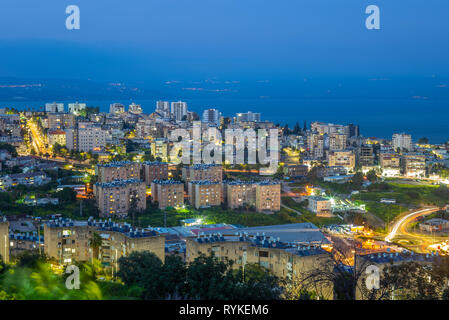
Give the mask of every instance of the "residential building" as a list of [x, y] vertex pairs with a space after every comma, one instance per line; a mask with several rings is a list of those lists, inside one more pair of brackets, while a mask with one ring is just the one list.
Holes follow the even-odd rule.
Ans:
[[109, 113], [115, 115], [119, 115], [125, 112], [125, 106], [123, 104], [117, 103], [111, 103], [110, 106]]
[[[75, 262], [81, 262], [90, 261], [94, 258], [94, 254], [100, 260], [104, 266], [118, 269], [118, 259], [125, 257], [134, 252], [149, 251], [153, 253], [163, 262], [165, 261], [165, 237], [150, 229], [141, 229], [137, 228], [133, 229], [129, 224], [121, 224], [105, 220], [97, 222], [91, 218], [87, 221], [76, 221], [60, 218], [62, 219], [53, 220], [44, 225], [44, 251], [46, 255], [62, 264], [72, 264]], [[92, 249], [91, 243], [94, 233], [98, 234], [101, 238], [101, 246], [96, 250]]]
[[49, 130], [47, 135], [48, 139], [48, 144], [54, 146], [56, 143], [62, 146], [65, 146], [66, 144], [66, 132], [62, 130], [60, 130], [56, 129], [58, 130]]
[[328, 155], [328, 165], [331, 167], [336, 166], [340, 166], [344, 167], [349, 171], [353, 170], [355, 167], [355, 155], [353, 151], [351, 150], [346, 150], [342, 151], [330, 151]]
[[76, 102], [68, 105], [69, 113], [76, 114], [74, 115], [79, 115], [82, 111], [86, 109], [86, 104], [84, 103], [80, 103]]
[[219, 126], [220, 124], [221, 112], [216, 109], [208, 109], [203, 112], [203, 117], [202, 121], [206, 123], [212, 124], [216, 126]]
[[185, 166], [182, 170], [182, 177], [186, 184], [190, 181], [200, 181], [204, 180], [211, 181], [217, 181], [221, 182], [223, 179], [223, 169], [222, 165], [216, 164], [194, 164], [196, 165]]
[[157, 180], [167, 180], [168, 178], [168, 164], [166, 163], [156, 161], [152, 162], [147, 161], [142, 163], [142, 177], [147, 186], [151, 185], [152, 181]]
[[141, 169], [140, 163], [128, 161], [121, 161], [119, 162], [114, 162], [103, 164], [97, 164], [95, 168], [95, 173], [98, 178], [98, 182], [104, 183], [111, 182], [115, 180], [137, 179], [141, 179], [140, 173]]
[[304, 177], [306, 176], [309, 170], [309, 168], [307, 165], [297, 164], [288, 164], [284, 166], [284, 172], [287, 176], [291, 178]]
[[419, 224], [419, 228], [421, 231], [430, 232], [430, 233], [435, 232], [446, 230], [449, 228], [449, 221], [444, 219], [437, 218], [433, 218]]
[[10, 174], [0, 177], [0, 189], [7, 189], [18, 185], [35, 186], [40, 186], [48, 183], [52, 180], [46, 174], [45, 172], [42, 171], [38, 172], [31, 172], [15, 174]]
[[151, 191], [152, 201], [158, 203], [160, 209], [164, 209], [168, 207], [180, 207], [184, 205], [184, 186], [182, 182], [173, 180], [154, 180], [151, 184]]
[[48, 116], [48, 125], [49, 129], [62, 129], [74, 127], [76, 123], [75, 119], [75, 115], [68, 113], [58, 112], [60, 113], [49, 113]]
[[170, 116], [170, 103], [167, 101], [157, 101], [156, 110], [156, 112], [160, 114], [163, 118], [169, 118]]
[[260, 122], [261, 120], [261, 114], [259, 113], [254, 113], [249, 111], [246, 113], [237, 113], [236, 116], [236, 121], [237, 123], [244, 122]]
[[110, 182], [94, 184], [94, 193], [97, 205], [101, 216], [118, 216], [123, 217], [128, 215], [130, 209], [134, 209], [138, 211], [146, 210], [146, 186], [141, 180], [135, 179], [128, 179], [126, 180], [117, 180]]
[[[321, 246], [327, 246], [328, 242], [314, 225], [307, 223], [298, 224], [238, 229], [230, 230], [222, 230], [223, 233], [210, 233], [186, 240], [186, 261], [191, 262], [201, 254], [208, 255], [212, 254], [220, 260], [228, 259], [234, 262], [233, 268], [241, 268], [250, 263], [259, 265], [269, 270], [277, 277], [291, 279], [299, 279], [306, 276], [311, 272], [320, 269], [330, 271], [333, 265], [331, 257]], [[330, 281], [313, 287], [313, 291], [327, 299], [333, 299], [333, 285]], [[322, 243], [316, 242], [311, 239], [322, 239]]]
[[281, 190], [281, 186], [279, 182], [274, 181], [266, 181], [258, 182], [256, 186], [256, 212], [275, 212], [280, 211], [281, 198], [280, 196]]
[[190, 204], [196, 208], [201, 208], [215, 206], [219, 206], [222, 201], [222, 186], [221, 182], [217, 181], [190, 181], [188, 184], [188, 193]]
[[357, 150], [357, 156], [358, 154], [357, 160], [358, 166], [362, 167], [365, 166], [369, 167], [374, 165], [374, 153], [373, 146], [371, 145], [361, 145]]
[[413, 151], [412, 146], [412, 144], [411, 135], [403, 133], [398, 133], [400, 134], [393, 134], [392, 138], [392, 142], [393, 148], [396, 152], [399, 147], [401, 151], [405, 152], [409, 152]]
[[425, 177], [426, 173], [426, 158], [424, 154], [410, 153], [402, 155], [402, 164], [403, 174], [408, 177], [419, 178]]
[[64, 112], [64, 104], [62, 103], [58, 103], [55, 102], [51, 103], [46, 103], [45, 106], [45, 111], [49, 113], [55, 113]]
[[233, 209], [237, 209], [246, 206], [251, 207], [256, 205], [256, 185], [254, 182], [234, 180], [223, 183], [224, 194], [223, 198], [227, 204], [228, 208]]
[[158, 138], [151, 142], [151, 153], [154, 157], [155, 159], [159, 158], [162, 161], [168, 161], [168, 140], [164, 138]]
[[178, 121], [182, 121], [187, 115], [187, 103], [185, 102], [179, 101], [177, 102], [171, 102], [171, 115], [174, 120]]
[[399, 176], [400, 174], [401, 163], [400, 160], [401, 159], [399, 155], [395, 153], [380, 153], [379, 157], [379, 161], [381, 169], [382, 169], [382, 176], [388, 177]]
[[346, 149], [347, 143], [347, 135], [343, 133], [333, 133], [329, 135], [329, 150], [333, 151], [337, 151]]
[[324, 217], [328, 217], [332, 216], [331, 205], [331, 204], [330, 200], [324, 198], [319, 196], [311, 196], [307, 198], [308, 202], [308, 209], [314, 213], [318, 216]]
[[99, 151], [106, 146], [106, 142], [108, 135], [108, 131], [103, 129], [101, 126], [95, 123], [87, 122], [79, 122], [78, 125], [78, 151], [82, 151], [86, 152], [91, 151]]
[[133, 103], [132, 102], [129, 106], [128, 111], [129, 113], [137, 115], [142, 113], [143, 112], [141, 106], [137, 104]]

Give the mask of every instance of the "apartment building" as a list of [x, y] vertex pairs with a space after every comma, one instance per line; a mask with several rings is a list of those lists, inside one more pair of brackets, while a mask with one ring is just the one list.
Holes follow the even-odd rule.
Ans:
[[236, 121], [237, 123], [246, 122], [260, 122], [261, 120], [261, 114], [259, 113], [254, 113], [249, 111], [245, 113], [237, 113], [236, 116]]
[[57, 113], [49, 113], [48, 116], [48, 128], [51, 129], [61, 129], [74, 127], [76, 124], [75, 117], [73, 114], [67, 113], [59, 112]]
[[421, 154], [413, 153], [407, 153], [409, 154], [404, 154], [402, 157], [402, 164], [403, 174], [408, 177], [416, 178], [420, 178], [425, 177], [426, 173], [426, 159], [425, 155]]
[[199, 181], [203, 180], [216, 181], [223, 181], [223, 169], [222, 165], [216, 164], [194, 164], [196, 165], [187, 166], [183, 167], [182, 172], [182, 177], [186, 184], [191, 181]]
[[48, 144], [50, 145], [54, 145], [57, 143], [62, 146], [65, 146], [66, 144], [66, 135], [65, 131], [61, 130], [52, 130], [47, 133], [48, 140]]
[[128, 108], [128, 112], [132, 114], [139, 115], [137, 114], [142, 114], [143, 111], [141, 106], [137, 104], [133, 103], [131, 103]]
[[[118, 268], [117, 262], [120, 257], [127, 256], [133, 252], [146, 251], [153, 252], [163, 263], [165, 259], [165, 237], [150, 229], [134, 229], [128, 224], [121, 224], [109, 221], [96, 221], [91, 218], [87, 221], [76, 221], [65, 219], [53, 220], [44, 225], [44, 252], [51, 258], [62, 264], [70, 264], [76, 261], [81, 262], [90, 261], [94, 258], [100, 260], [103, 265]], [[101, 237], [102, 242], [99, 248], [94, 250], [91, 245], [91, 241], [94, 233], [96, 233]]]
[[374, 150], [372, 145], [362, 145], [357, 149], [358, 153], [357, 151], [358, 158], [357, 156], [357, 162], [360, 167], [367, 166], [367, 167], [375, 165], [374, 164]]
[[49, 113], [53, 113], [64, 112], [64, 104], [62, 103], [58, 103], [55, 102], [51, 103], [46, 103], [45, 106], [45, 111]]
[[78, 115], [87, 108], [85, 103], [81, 103], [75, 102], [76, 103], [71, 103], [68, 105], [68, 109], [69, 113], [76, 114], [74, 115]]
[[3, 261], [7, 263], [8, 263], [10, 258], [9, 256], [9, 252], [10, 248], [9, 247], [10, 243], [9, 238], [9, 222], [4, 219], [0, 221], [0, 255]]
[[256, 212], [273, 212], [280, 211], [281, 197], [280, 195], [281, 191], [281, 186], [279, 182], [273, 181], [264, 181], [256, 183]]
[[246, 206], [255, 206], [256, 202], [256, 183], [252, 182], [236, 180], [223, 183], [224, 195], [224, 200], [227, 204], [228, 208], [233, 209], [237, 209]]
[[307, 135], [307, 148], [309, 155], [315, 159], [319, 159], [323, 158], [324, 154], [324, 136], [317, 131], [313, 131]]
[[331, 217], [332, 215], [331, 204], [330, 200], [324, 198], [319, 196], [309, 196], [311, 197], [307, 197], [308, 203], [308, 209], [314, 213], [318, 216], [325, 217]]
[[109, 113], [115, 115], [119, 115], [125, 112], [125, 106], [123, 104], [117, 103], [111, 103], [110, 106]]
[[141, 180], [135, 179], [129, 179], [125, 180], [115, 180], [111, 182], [99, 183], [94, 184], [94, 193], [97, 205], [101, 216], [118, 216], [123, 217], [127, 216], [130, 209], [134, 208], [139, 211], [146, 209], [146, 186]]
[[351, 150], [345, 150], [343, 151], [330, 151], [328, 155], [328, 165], [331, 167], [336, 166], [340, 166], [344, 167], [349, 171], [353, 170], [355, 167], [355, 162], [356, 158], [354, 152]]
[[393, 134], [392, 139], [392, 144], [395, 151], [396, 151], [399, 147], [401, 151], [409, 152], [413, 151], [412, 148], [412, 140], [411, 135], [403, 133], [398, 133], [400, 134]]
[[108, 131], [103, 129], [100, 125], [94, 123], [86, 122], [80, 123], [78, 125], [78, 151], [82, 151], [86, 152], [91, 151], [99, 151], [106, 146], [106, 141], [108, 138]]
[[343, 133], [333, 133], [329, 135], [329, 150], [334, 151], [342, 150], [346, 149], [347, 143], [347, 135]]
[[217, 181], [206, 181], [190, 181], [188, 184], [188, 193], [190, 204], [196, 208], [201, 208], [213, 206], [219, 206], [222, 201], [222, 186], [221, 182]]
[[158, 138], [151, 142], [151, 153], [156, 159], [159, 158], [163, 161], [167, 161], [168, 159], [168, 140], [164, 138]]
[[187, 103], [182, 101], [178, 101], [176, 102], [171, 102], [171, 115], [174, 120], [178, 121], [182, 121], [187, 115], [188, 110], [187, 107]]
[[[299, 245], [288, 242], [282, 242], [279, 237], [272, 237], [260, 234], [246, 234], [242, 232], [237, 235], [226, 234], [224, 235], [220, 233], [209, 234], [195, 238], [188, 238], [186, 242], [186, 261], [191, 262], [201, 254], [208, 256], [212, 254], [220, 260], [228, 259], [234, 262], [233, 267], [236, 269], [241, 268], [248, 264], [257, 264], [269, 270], [275, 275], [279, 277], [288, 279], [305, 277], [310, 272], [318, 269], [327, 268], [332, 268], [332, 261], [329, 253], [322, 249], [319, 244], [313, 245]], [[309, 288], [327, 299], [333, 299], [333, 286], [332, 281]], [[279, 225], [279, 230], [283, 227]]]
[[182, 182], [173, 180], [154, 180], [151, 184], [151, 189], [152, 201], [158, 203], [160, 209], [164, 209], [168, 207], [181, 207], [184, 203], [184, 185]]
[[400, 160], [401, 159], [399, 155], [395, 153], [380, 153], [379, 157], [379, 161], [381, 169], [382, 169], [382, 176], [388, 177], [399, 176], [400, 174], [401, 163]]
[[97, 164], [95, 168], [95, 173], [98, 178], [98, 182], [104, 183], [111, 182], [115, 180], [137, 179], [141, 179], [141, 167], [140, 163], [128, 161], [122, 161], [118, 162], [113, 162], [105, 164]]
[[152, 162], [148, 161], [142, 163], [142, 177], [147, 186], [151, 185], [152, 181], [157, 180], [167, 180], [168, 178], [168, 164], [166, 163], [156, 161]]

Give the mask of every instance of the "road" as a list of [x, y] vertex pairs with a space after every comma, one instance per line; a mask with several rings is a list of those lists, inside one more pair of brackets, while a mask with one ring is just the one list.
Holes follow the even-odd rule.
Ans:
[[435, 212], [440, 209], [437, 207], [430, 207], [411, 212], [407, 214], [395, 222], [389, 234], [385, 237], [385, 241], [390, 242], [395, 238], [402, 237], [406, 237], [416, 242], [416, 244], [421, 250], [421, 251], [425, 252], [427, 247], [433, 242], [431, 237], [424, 235], [412, 233], [408, 232], [408, 227], [417, 217], [421, 216], [425, 216]]

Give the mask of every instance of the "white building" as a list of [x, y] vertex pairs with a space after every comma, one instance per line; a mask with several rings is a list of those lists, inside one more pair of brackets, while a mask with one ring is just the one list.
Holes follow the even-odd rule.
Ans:
[[93, 123], [79, 123], [78, 128], [78, 151], [82, 151], [86, 152], [91, 151], [98, 151], [105, 147], [108, 136], [108, 131], [101, 128], [101, 126]]
[[132, 102], [129, 106], [128, 111], [129, 113], [136, 114], [140, 114], [142, 113], [142, 109], [140, 105], [133, 103]]
[[45, 111], [50, 113], [63, 112], [64, 112], [64, 104], [62, 103], [58, 103], [55, 102], [51, 103], [46, 103], [45, 107]]
[[169, 118], [170, 116], [170, 103], [167, 101], [157, 101], [156, 106], [156, 112], [160, 114], [161, 116], [165, 118]]
[[125, 112], [125, 106], [119, 103], [114, 103], [110, 105], [110, 109], [109, 113], [114, 114], [121, 114]]
[[399, 148], [400, 148], [402, 152], [404, 149], [408, 151], [412, 151], [412, 144], [411, 135], [403, 133], [399, 133], [401, 134], [393, 134], [392, 141], [393, 147], [395, 151]]
[[236, 116], [236, 121], [239, 122], [260, 122], [261, 120], [261, 114], [259, 113], [254, 113], [249, 111], [246, 113], [237, 113]]
[[203, 122], [216, 125], [217, 127], [220, 124], [221, 112], [216, 109], [208, 109], [204, 111], [203, 114], [202, 119], [203, 117]]
[[332, 216], [331, 205], [331, 201], [322, 197], [318, 196], [311, 196], [307, 198], [308, 200], [308, 209], [313, 212], [318, 216], [323, 216], [327, 217]]
[[80, 114], [80, 112], [86, 109], [86, 104], [82, 103], [79, 103], [78, 102], [74, 103], [68, 104], [68, 109], [69, 113], [76, 114], [76, 115]]
[[181, 120], [185, 117], [183, 116], [187, 116], [187, 103], [185, 102], [180, 101], [176, 102], [171, 102], [171, 114], [173, 118], [177, 121], [183, 121]]

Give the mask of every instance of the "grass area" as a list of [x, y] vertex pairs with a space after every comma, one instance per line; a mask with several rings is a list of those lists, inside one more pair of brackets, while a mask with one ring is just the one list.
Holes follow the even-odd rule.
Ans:
[[395, 218], [402, 213], [407, 211], [409, 209], [408, 208], [400, 205], [392, 204], [388, 204], [376, 202], [364, 202], [366, 206], [366, 210], [371, 213], [375, 215], [381, 219], [385, 222], [391, 222]]
[[[168, 227], [182, 225], [181, 220], [192, 218], [202, 218], [205, 224], [210, 224], [223, 223], [241, 225], [250, 227], [255, 226], [274, 225], [296, 223], [310, 222], [318, 226], [342, 222], [339, 218], [323, 218], [319, 217], [307, 210], [290, 198], [283, 198], [282, 200], [285, 205], [302, 213], [302, 216], [290, 210], [283, 208], [278, 212], [271, 214], [267, 214], [248, 211], [244, 211], [225, 209], [218, 207], [214, 207], [197, 210], [189, 207], [181, 210], [169, 209], [166, 210], [166, 221]], [[147, 210], [146, 213], [140, 215], [137, 219], [139, 226], [145, 227], [149, 225], [154, 226], [164, 226], [164, 212], [158, 209], [152, 210]], [[132, 218], [128, 218], [127, 221], [131, 222]]]
[[427, 186], [417, 185], [411, 185], [395, 183], [388, 183], [389, 189], [390, 190], [384, 191], [360, 192], [358, 195], [353, 195], [352, 199], [356, 200], [373, 201], [379, 201], [383, 198], [396, 199], [397, 203], [409, 206], [432, 205], [437, 205], [442, 206], [449, 203], [449, 196], [446, 195], [443, 187], [432, 185]]

